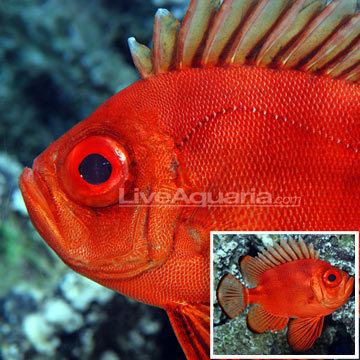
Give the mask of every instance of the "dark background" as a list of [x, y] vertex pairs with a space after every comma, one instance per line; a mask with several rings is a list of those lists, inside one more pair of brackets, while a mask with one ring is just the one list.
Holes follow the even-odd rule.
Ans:
[[78, 122], [89, 115], [105, 100], [138, 79], [127, 45], [127, 37], [134, 36], [141, 42], [151, 45], [153, 17], [158, 7], [166, 7], [182, 18], [187, 1], [130, 0], [0, 0], [0, 7], [0, 359], [99, 359], [106, 360], [127, 359], [180, 359], [184, 357], [170, 326], [165, 311], [140, 304], [93, 285], [86, 280], [70, 272], [50, 250], [34, 230], [29, 220], [17, 186], [17, 180], [23, 166], [31, 166], [33, 159], [53, 141]]

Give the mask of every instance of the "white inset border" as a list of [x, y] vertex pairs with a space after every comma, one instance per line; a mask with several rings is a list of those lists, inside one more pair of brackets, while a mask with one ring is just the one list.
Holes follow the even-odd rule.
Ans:
[[[319, 357], [322, 359], [359, 359], [359, 231], [211, 231], [210, 234], [210, 355], [211, 359], [258, 359], [260, 355], [262, 359], [319, 359]], [[213, 324], [214, 294], [213, 284], [214, 272], [214, 266], [213, 262], [214, 258], [213, 249], [213, 239], [214, 235], [232, 235], [230, 234], [237, 235], [308, 235], [355, 235], [355, 311], [354, 315], [355, 321], [355, 355], [289, 355], [264, 355], [260, 354], [254, 355], [215, 355], [213, 351], [214, 347], [213, 340], [214, 333]]]

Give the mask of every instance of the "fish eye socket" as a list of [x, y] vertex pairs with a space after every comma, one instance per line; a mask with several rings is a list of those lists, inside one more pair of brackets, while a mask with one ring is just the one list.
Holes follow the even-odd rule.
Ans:
[[323, 280], [326, 286], [330, 287], [334, 287], [338, 285], [341, 281], [342, 277], [341, 278], [341, 274], [338, 269], [333, 268], [326, 271], [323, 276]]
[[109, 160], [100, 154], [90, 154], [83, 159], [78, 168], [80, 176], [87, 182], [92, 185], [99, 185], [105, 183], [110, 178], [112, 171], [112, 166]]
[[120, 194], [125, 194], [129, 190], [131, 177], [129, 166], [130, 158], [125, 148], [119, 142], [112, 138], [105, 136], [90, 136], [76, 144], [66, 157], [60, 168], [62, 183], [63, 187], [69, 198], [82, 205], [93, 207], [105, 207], [118, 203]]

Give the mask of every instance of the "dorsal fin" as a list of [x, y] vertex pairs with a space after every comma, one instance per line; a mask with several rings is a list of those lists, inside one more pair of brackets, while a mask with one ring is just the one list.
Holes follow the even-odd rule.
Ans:
[[[337, 27], [344, 23], [345, 20], [350, 16], [355, 13], [356, 7], [356, 0], [334, 0], [311, 22], [307, 25], [305, 30], [296, 41], [286, 52], [281, 58], [280, 63], [287, 68], [292, 68], [296, 66], [309, 56], [315, 50], [320, 47], [320, 52], [322, 47], [326, 45], [326, 41], [334, 32]], [[341, 26], [337, 31], [341, 31]]]
[[260, 66], [266, 66], [271, 64], [278, 53], [299, 35], [314, 16], [318, 14], [324, 8], [324, 0], [296, 0], [293, 6], [289, 9], [269, 35], [261, 49], [255, 63]]
[[188, 68], [192, 66], [192, 63], [203, 41], [211, 20], [220, 4], [220, 0], [191, 0], [186, 14], [182, 23], [178, 41], [178, 47], [177, 64], [179, 68]]
[[253, 11], [248, 14], [246, 19], [240, 30], [237, 33], [233, 41], [229, 51], [224, 61], [229, 65], [234, 64], [245, 64], [247, 57], [270, 29], [276, 23], [280, 16], [289, 5], [290, 1], [284, 1], [262, 0], [263, 1], [258, 1]]
[[153, 72], [158, 73], [167, 72], [170, 68], [173, 62], [173, 58], [176, 50], [176, 41], [180, 25], [179, 21], [173, 17], [171, 13], [165, 9], [159, 9], [155, 16], [154, 28], [153, 41]]
[[291, 239], [289, 240], [281, 239], [280, 242], [276, 241], [273, 245], [267, 246], [267, 248], [260, 248], [260, 252], [257, 257], [245, 256], [240, 262], [240, 266], [241, 272], [249, 286], [256, 286], [261, 275], [267, 270], [279, 265], [289, 262], [304, 259], [317, 259], [319, 256], [318, 252], [314, 249], [312, 244], [306, 244], [301, 237], [298, 241]]
[[250, 8], [255, 4], [255, 0], [233, 0], [231, 1], [225, 1], [214, 18], [214, 21], [210, 29], [206, 42], [204, 51], [202, 57], [201, 62], [203, 66], [216, 65], [219, 63], [220, 57], [224, 50], [230, 38], [243, 21]]
[[188, 10], [181, 25], [167, 10], [159, 9], [155, 17], [153, 44], [152, 50], [136, 42], [134, 38], [129, 39], [130, 48], [135, 64], [143, 78], [174, 70], [195, 67], [250, 65], [292, 69], [322, 74], [352, 82], [359, 83], [360, 49], [360, 16], [356, 9], [357, 0], [334, 0], [327, 4], [327, 0], [191, 0]]

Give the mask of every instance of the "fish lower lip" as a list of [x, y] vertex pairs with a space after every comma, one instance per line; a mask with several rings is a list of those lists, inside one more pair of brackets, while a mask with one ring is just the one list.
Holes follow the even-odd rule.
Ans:
[[55, 220], [50, 209], [48, 202], [44, 195], [44, 187], [42, 183], [41, 185], [40, 175], [36, 173], [36, 171], [29, 168], [25, 168], [19, 179], [19, 185], [27, 208], [31, 219], [34, 225], [44, 238], [42, 229], [49, 229], [52, 234], [57, 237], [60, 236], [57, 228], [55, 224]]
[[36, 175], [35, 171], [29, 168], [25, 168], [23, 172], [20, 177], [19, 185], [24, 198], [26, 203], [29, 202], [31, 206], [34, 199], [37, 201], [39, 206], [43, 209], [47, 208], [48, 210], [48, 205], [46, 200], [43, 194], [40, 189], [36, 177], [39, 175]]
[[350, 275], [346, 281], [345, 288], [345, 294], [348, 294], [349, 297], [351, 293], [353, 288], [354, 282], [354, 277], [351, 276]]

